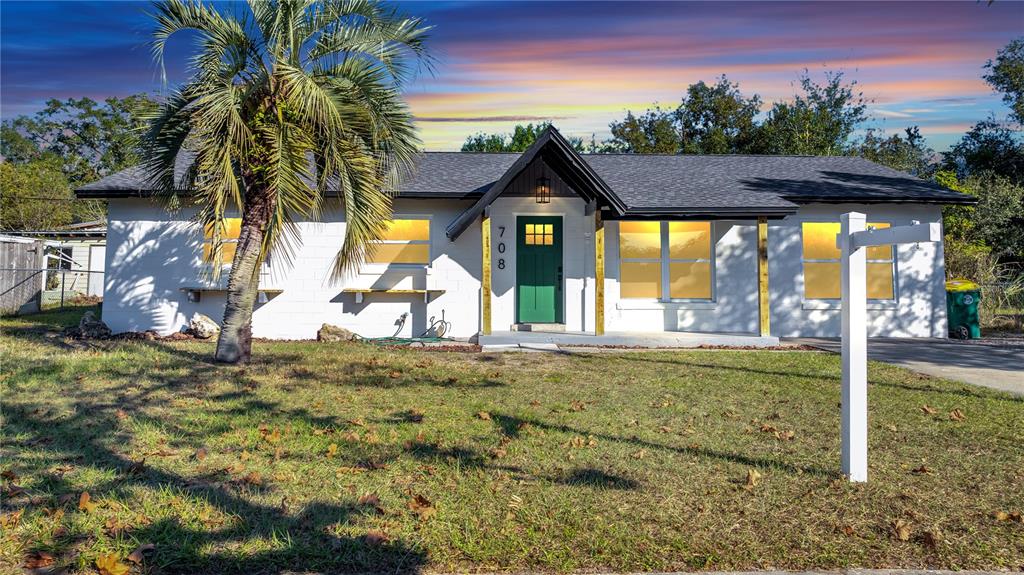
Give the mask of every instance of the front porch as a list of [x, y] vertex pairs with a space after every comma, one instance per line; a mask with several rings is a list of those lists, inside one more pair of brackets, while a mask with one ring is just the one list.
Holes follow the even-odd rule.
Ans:
[[557, 351], [564, 348], [583, 347], [601, 347], [663, 349], [713, 347], [744, 347], [762, 348], [779, 346], [780, 342], [778, 337], [745, 334], [678, 332], [605, 332], [602, 336], [584, 332], [546, 332], [496, 331], [489, 335], [478, 335], [477, 342], [486, 351]]

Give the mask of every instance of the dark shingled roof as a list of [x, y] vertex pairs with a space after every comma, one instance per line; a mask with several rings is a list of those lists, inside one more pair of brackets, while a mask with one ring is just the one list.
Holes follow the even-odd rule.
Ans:
[[[974, 198], [858, 157], [814, 157], [810, 156], [585, 154], [580, 156], [625, 206], [625, 214], [690, 213], [763, 209], [778, 213], [796, 211], [797, 204], [815, 202], [885, 203], [973, 203]], [[418, 156], [415, 173], [400, 186], [401, 197], [478, 198], [500, 179], [521, 155], [516, 153], [427, 152]], [[79, 198], [151, 196], [140, 168], [130, 168], [76, 189]], [[177, 173], [184, 173], [190, 158], [179, 157]]]

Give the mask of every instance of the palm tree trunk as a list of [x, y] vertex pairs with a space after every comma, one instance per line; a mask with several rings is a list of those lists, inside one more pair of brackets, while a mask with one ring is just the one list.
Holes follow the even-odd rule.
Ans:
[[258, 293], [259, 281], [258, 266], [261, 260], [262, 241], [272, 212], [273, 201], [267, 188], [248, 190], [235, 254], [230, 271], [227, 289], [227, 297], [222, 326], [217, 345], [215, 357], [216, 361], [227, 363], [247, 363], [251, 357], [252, 329], [251, 320]]

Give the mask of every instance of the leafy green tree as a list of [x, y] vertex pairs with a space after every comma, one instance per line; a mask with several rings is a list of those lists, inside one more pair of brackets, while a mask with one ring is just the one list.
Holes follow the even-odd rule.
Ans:
[[[390, 190], [395, 189], [402, 174], [410, 169], [419, 144], [411, 114], [401, 96], [401, 87], [415, 70], [414, 64], [429, 63], [424, 44], [429, 29], [420, 19], [407, 17], [369, 0], [250, 0], [246, 19], [222, 14], [209, 4], [164, 0], [154, 5], [153, 51], [161, 66], [166, 44], [173, 35], [186, 30], [198, 37], [199, 52], [191, 61], [191, 77], [157, 110], [145, 141], [143, 165], [157, 187], [172, 199], [178, 189], [190, 189], [200, 225], [212, 231], [212, 262], [220, 262], [227, 214], [233, 206], [241, 212], [241, 227], [227, 285], [227, 300], [215, 357], [219, 362], [247, 362], [251, 354], [251, 318], [258, 291], [259, 267], [269, 251], [292, 244], [295, 220], [319, 216], [326, 197], [338, 196], [345, 212], [345, 237], [333, 264], [335, 278], [357, 269], [392, 217]], [[186, 148], [195, 156], [194, 165], [181, 182], [175, 178], [174, 161]]]
[[740, 91], [738, 84], [730, 82], [724, 74], [713, 86], [701, 81], [689, 86], [676, 115], [682, 142], [681, 151], [687, 154], [732, 154], [749, 152], [753, 143], [757, 126], [755, 119], [762, 101], [758, 95], [746, 99]]
[[[519, 124], [515, 126], [512, 134], [491, 134], [479, 133], [468, 137], [461, 148], [461, 152], [522, 152], [529, 148], [548, 127], [552, 126], [552, 122], [541, 122], [536, 124], [530, 123], [525, 125]], [[576, 137], [569, 137], [567, 141], [578, 151], [584, 151], [583, 139]]]
[[958, 178], [955, 172], [944, 170], [935, 174], [937, 182], [951, 189], [974, 196], [979, 200], [975, 206], [948, 206], [944, 211], [944, 226], [947, 238], [963, 244], [984, 247], [994, 256], [1003, 260], [1024, 261], [1024, 186], [1004, 176], [991, 172], [984, 172], [970, 175], [962, 179]]
[[1024, 142], [1019, 131], [1012, 130], [991, 117], [978, 123], [969, 131], [948, 151], [943, 153], [944, 168], [955, 171], [960, 178], [965, 178], [970, 175], [989, 172], [1009, 178], [1017, 182], [1024, 182]]
[[866, 111], [867, 103], [861, 92], [855, 92], [857, 82], [843, 83], [843, 72], [827, 72], [824, 85], [816, 83], [805, 70], [799, 81], [803, 94], [796, 94], [792, 102], [776, 102], [760, 128], [755, 148], [759, 153], [772, 154], [823, 155], [840, 155], [846, 152], [849, 139], [855, 129], [867, 119]]
[[607, 143], [608, 151], [645, 154], [654, 153], [662, 153], [669, 154], [678, 153], [681, 147], [681, 137], [676, 123], [677, 117], [675, 111], [665, 110], [655, 106], [638, 116], [629, 111], [622, 121], [614, 121], [609, 125], [612, 137]]
[[895, 134], [887, 137], [883, 134], [875, 130], [868, 130], [865, 136], [850, 148], [849, 153], [925, 179], [930, 178], [935, 171], [936, 167], [934, 161], [935, 152], [926, 145], [924, 137], [920, 133], [918, 127], [914, 126], [905, 129], [903, 135]]
[[987, 61], [985, 68], [989, 71], [983, 77], [994, 89], [1002, 94], [1003, 101], [1011, 108], [1011, 115], [1019, 124], [1024, 124], [1024, 36], [1014, 40], [998, 51], [996, 59]]
[[72, 223], [72, 203], [73, 197], [70, 186], [58, 163], [52, 160], [39, 158], [17, 163], [6, 160], [0, 164], [0, 230], [48, 230]]
[[[31, 116], [19, 116], [0, 124], [0, 151], [5, 161], [20, 164], [43, 161], [49, 166], [56, 166], [64, 175], [71, 189], [139, 163], [139, 140], [145, 114], [155, 109], [156, 103], [145, 95], [135, 95], [124, 98], [109, 98], [100, 103], [88, 98], [60, 100], [50, 99], [43, 110]], [[88, 221], [105, 218], [105, 202], [98, 200], [75, 200], [73, 196], [64, 200], [69, 204], [73, 221]], [[40, 202], [39, 206], [22, 206], [28, 210], [44, 210], [53, 205], [53, 201], [31, 199], [39, 195], [22, 194], [19, 201], [23, 203]]]
[[139, 163], [140, 134], [145, 125], [145, 117], [155, 109], [156, 103], [146, 95], [141, 94], [122, 98], [108, 98], [101, 104], [89, 98], [60, 100], [50, 99], [43, 110], [32, 116], [21, 116], [3, 123], [0, 151], [8, 161], [26, 161], [45, 156], [54, 156], [60, 160], [62, 168], [72, 185], [81, 185]]

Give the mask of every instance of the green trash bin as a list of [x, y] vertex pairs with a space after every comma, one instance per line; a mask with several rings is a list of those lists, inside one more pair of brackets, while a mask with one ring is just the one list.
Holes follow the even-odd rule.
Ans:
[[947, 300], [947, 312], [950, 337], [960, 339], [979, 339], [981, 335], [978, 309], [981, 297], [980, 285], [965, 279], [954, 279], [946, 282]]

